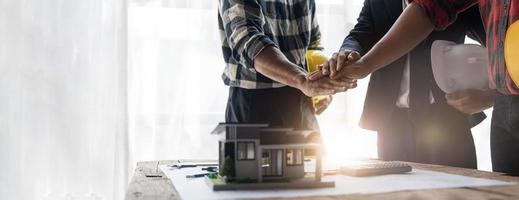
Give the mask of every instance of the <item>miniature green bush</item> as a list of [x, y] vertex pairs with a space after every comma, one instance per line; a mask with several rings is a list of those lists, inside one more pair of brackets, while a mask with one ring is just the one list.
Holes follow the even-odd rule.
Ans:
[[221, 176], [229, 178], [233, 178], [235, 175], [235, 168], [233, 158], [232, 160], [230, 156], [228, 156], [225, 158], [219, 173], [220, 175]]
[[211, 173], [207, 175], [208, 178], [213, 179], [217, 179], [218, 177], [218, 173], [214, 172], [216, 173]]

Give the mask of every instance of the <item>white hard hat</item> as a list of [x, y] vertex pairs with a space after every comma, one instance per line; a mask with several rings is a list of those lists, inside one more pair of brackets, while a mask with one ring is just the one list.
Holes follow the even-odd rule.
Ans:
[[486, 48], [479, 45], [471, 44], [457, 44], [451, 41], [437, 40], [432, 44], [431, 51], [431, 61], [433, 74], [438, 86], [446, 93], [450, 93], [467, 89], [476, 89], [485, 90], [489, 89], [488, 64], [487, 54]]

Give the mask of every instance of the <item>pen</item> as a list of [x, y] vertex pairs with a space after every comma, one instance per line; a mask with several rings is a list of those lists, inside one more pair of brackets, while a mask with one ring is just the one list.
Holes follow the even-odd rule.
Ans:
[[218, 166], [218, 164], [172, 164], [174, 165], [169, 165], [170, 167], [175, 168], [181, 169], [182, 168], [186, 168], [199, 167], [203, 167]]
[[211, 174], [213, 173], [201, 173], [199, 174], [187, 175], [186, 178], [197, 178], [206, 176]]
[[202, 170], [210, 172], [217, 172], [217, 169], [219, 168], [215, 167], [206, 167], [202, 168]]

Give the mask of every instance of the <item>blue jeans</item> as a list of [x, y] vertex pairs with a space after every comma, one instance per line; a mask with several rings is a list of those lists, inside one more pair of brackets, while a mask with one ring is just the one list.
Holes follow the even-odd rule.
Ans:
[[495, 101], [491, 129], [491, 151], [493, 170], [494, 171], [507, 173], [508, 175], [519, 176], [519, 95], [511, 96], [513, 95], [504, 95], [498, 92], [495, 94]]

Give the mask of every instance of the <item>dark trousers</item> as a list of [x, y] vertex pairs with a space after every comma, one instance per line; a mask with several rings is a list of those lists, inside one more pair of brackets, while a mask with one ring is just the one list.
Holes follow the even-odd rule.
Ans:
[[384, 128], [378, 131], [378, 154], [380, 159], [385, 160], [395, 160], [444, 165], [457, 167], [472, 168], [477, 168], [477, 163], [475, 149], [469, 123], [466, 116], [445, 105], [440, 105], [434, 104], [429, 113], [421, 119], [410, 119], [408, 109], [404, 109], [396, 108]]
[[310, 98], [306, 96], [298, 90], [291, 87], [287, 87], [266, 89], [247, 89], [230, 87], [229, 92], [229, 96], [226, 111], [226, 122], [231, 123], [269, 123], [271, 127], [275, 127], [292, 128], [302, 130], [319, 130], [311, 102]]
[[501, 94], [498, 91], [495, 96], [494, 110], [493, 111], [491, 129], [491, 151], [493, 171], [502, 172], [515, 176], [519, 176], [519, 95], [514, 96]]

